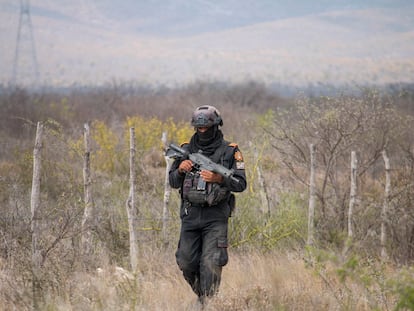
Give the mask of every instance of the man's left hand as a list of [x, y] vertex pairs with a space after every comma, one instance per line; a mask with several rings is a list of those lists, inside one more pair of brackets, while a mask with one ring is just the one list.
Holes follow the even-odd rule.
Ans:
[[211, 171], [206, 170], [202, 170], [200, 173], [200, 175], [203, 179], [204, 181], [212, 183], [222, 183], [223, 181], [223, 176], [217, 173], [215, 173]]

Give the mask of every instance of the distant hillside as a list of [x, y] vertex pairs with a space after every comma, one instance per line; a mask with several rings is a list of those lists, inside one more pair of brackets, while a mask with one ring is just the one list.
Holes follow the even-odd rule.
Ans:
[[[414, 75], [414, 23], [412, 6], [407, 10], [391, 8], [334, 11], [297, 17], [291, 17], [241, 26], [228, 26], [196, 34], [183, 36], [173, 35], [162, 36], [149, 33], [150, 19], [157, 26], [166, 17], [162, 14], [157, 22], [154, 18], [155, 12], [149, 11], [148, 19], [125, 15], [125, 19], [121, 19], [122, 7], [112, 12], [104, 11], [110, 9], [108, 2], [93, 7], [91, 3], [79, 6], [78, 10], [66, 3], [64, 13], [49, 1], [43, 1], [43, 6], [38, 5], [31, 11], [42, 82], [54, 85], [97, 84], [115, 80], [134, 80], [152, 84], [179, 84], [201, 79], [233, 81], [256, 80], [267, 83], [279, 83], [287, 85], [305, 86], [311, 83], [326, 83], [336, 85], [370, 83], [380, 84], [387, 83], [412, 82]], [[0, 83], [7, 83], [10, 79], [14, 54], [18, 17], [9, 4], [0, 14], [1, 26], [0, 44], [11, 48], [5, 49], [0, 62]], [[188, 20], [183, 24], [171, 16], [177, 16], [177, 12], [170, 12], [164, 22], [174, 27], [187, 27]], [[96, 13], [87, 19], [91, 11]], [[193, 27], [202, 27], [196, 23]]]

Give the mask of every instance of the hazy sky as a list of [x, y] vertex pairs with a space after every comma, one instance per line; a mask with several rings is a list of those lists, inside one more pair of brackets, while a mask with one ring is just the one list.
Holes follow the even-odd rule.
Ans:
[[[229, 81], [237, 81], [249, 79], [287, 84], [300, 84], [314, 82], [367, 82], [382, 83], [400, 81], [409, 82], [414, 76], [414, 1], [390, 0], [365, 1], [357, 0], [321, 0], [317, 1], [299, 0], [131, 0], [116, 1], [110, 0], [32, 0], [30, 4], [36, 57], [39, 71], [39, 79], [42, 83], [63, 85], [88, 83], [93, 84], [114, 80], [127, 81], [131, 80], [149, 83], [186, 83], [199, 79], [217, 79]], [[19, 2], [14, 0], [0, 0], [0, 83], [7, 84], [13, 75], [20, 11]], [[23, 22], [17, 67], [17, 79], [23, 82], [33, 81], [31, 61], [33, 54], [27, 30]]]

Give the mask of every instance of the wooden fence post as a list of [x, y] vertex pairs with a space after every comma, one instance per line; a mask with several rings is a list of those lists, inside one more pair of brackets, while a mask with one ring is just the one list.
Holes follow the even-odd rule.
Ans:
[[386, 150], [383, 150], [382, 153], [383, 158], [385, 167], [385, 195], [381, 213], [381, 234], [380, 238], [381, 250], [381, 258], [385, 260], [388, 257], [386, 247], [387, 234], [386, 231], [386, 226], [388, 222], [388, 212], [390, 200], [391, 184], [390, 161], [388, 156]]
[[135, 272], [137, 268], [138, 264], [138, 238], [137, 233], [138, 215], [138, 211], [135, 205], [135, 178], [136, 180], [135, 171], [135, 156], [136, 152], [135, 139], [135, 130], [132, 126], [130, 129], [130, 158], [129, 162], [130, 166], [130, 185], [129, 196], [126, 202], [126, 207], [128, 220], [129, 230], [130, 256], [130, 263], [132, 271]]
[[261, 200], [261, 208], [262, 212], [267, 214], [269, 217], [271, 213], [271, 209], [269, 197], [267, 191], [265, 180], [262, 174], [260, 164], [260, 156], [256, 146], [253, 147], [254, 151], [255, 163], [256, 163], [255, 168], [257, 172], [257, 176], [261, 191], [260, 190]]
[[[172, 163], [172, 159], [165, 155], [164, 157], [166, 165], [164, 185], [164, 198], [163, 203], [162, 224], [163, 222], [162, 228], [162, 232], [163, 242], [166, 247], [168, 244], [168, 230], [169, 216], [169, 212], [168, 208], [170, 197], [171, 192], [171, 188], [169, 184], [169, 171], [171, 167]], [[163, 150], [166, 151], [167, 147], [167, 134], [168, 133], [164, 132], [162, 134], [162, 138], [161, 138], [163, 146]]]
[[33, 302], [33, 306], [34, 310], [38, 310], [41, 297], [41, 290], [40, 277], [42, 262], [43, 261], [40, 243], [40, 194], [41, 172], [41, 157], [43, 134], [43, 124], [39, 121], [37, 124], [35, 143], [33, 154], [33, 171], [31, 197], [31, 223], [32, 245], [32, 280]]
[[348, 239], [352, 239], [353, 235], [352, 221], [353, 211], [354, 205], [355, 207], [357, 192], [357, 161], [356, 152], [352, 150], [351, 155], [351, 178], [350, 197], [348, 215]]
[[89, 255], [92, 253], [93, 247], [92, 227], [95, 223], [94, 216], [94, 204], [92, 194], [92, 187], [90, 163], [90, 128], [88, 123], [84, 123], [84, 148], [85, 146], [83, 169], [84, 195], [84, 213], [82, 221], [82, 239], [81, 237], [82, 253], [84, 255]]
[[310, 185], [309, 183], [310, 189], [309, 205], [308, 216], [308, 234], [307, 245], [313, 245], [314, 241], [314, 217], [315, 211], [316, 191], [315, 170], [316, 170], [315, 151], [315, 145], [310, 143]]

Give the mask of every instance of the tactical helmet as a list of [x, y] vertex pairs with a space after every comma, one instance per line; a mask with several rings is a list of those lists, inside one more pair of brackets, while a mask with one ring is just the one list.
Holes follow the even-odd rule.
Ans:
[[219, 110], [213, 106], [207, 105], [197, 107], [192, 116], [191, 125], [198, 128], [201, 127], [210, 127], [214, 125], [218, 125], [222, 127], [223, 123]]

